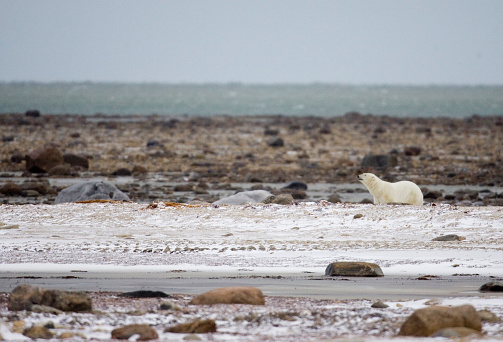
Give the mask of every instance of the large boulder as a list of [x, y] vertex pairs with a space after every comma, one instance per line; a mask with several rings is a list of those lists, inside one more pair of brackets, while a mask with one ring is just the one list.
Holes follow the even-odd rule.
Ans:
[[217, 331], [217, 327], [215, 321], [212, 319], [207, 319], [203, 320], [196, 320], [192, 322], [180, 324], [170, 328], [165, 331], [167, 332], [175, 333], [192, 334], [211, 333]]
[[430, 336], [440, 330], [447, 328], [466, 327], [480, 332], [482, 328], [481, 320], [479, 315], [473, 306], [469, 305], [464, 305], [455, 307], [433, 306], [416, 310], [402, 325], [398, 335], [403, 336]]
[[24, 310], [31, 311], [34, 305], [43, 305], [52, 307], [64, 311], [76, 312], [91, 311], [92, 309], [92, 300], [86, 293], [44, 289], [39, 287], [26, 284], [23, 284], [16, 287], [9, 296], [8, 309], [12, 311], [20, 311]]
[[380, 277], [384, 276], [384, 275], [381, 269], [378, 265], [374, 263], [362, 262], [335, 262], [328, 265], [325, 271], [325, 276], [343, 276], [366, 277]]
[[33, 173], [47, 173], [54, 167], [65, 163], [64, 161], [63, 154], [57, 147], [51, 146], [50, 147], [39, 149], [34, 150], [27, 154], [25, 158], [26, 162], [26, 170]]
[[93, 200], [119, 200], [130, 201], [129, 197], [121, 191], [112, 183], [105, 181], [89, 181], [85, 182], [79, 183], [64, 189], [59, 193], [55, 200], [55, 204], [69, 202], [73, 202]]
[[133, 335], [137, 335], [137, 338], [135, 340], [141, 341], [158, 339], [159, 337], [156, 331], [150, 326], [146, 324], [133, 324], [112, 330], [111, 335], [113, 339], [125, 340], [129, 340]]
[[84, 169], [89, 169], [89, 162], [88, 158], [84, 155], [80, 154], [66, 153], [63, 156], [64, 162], [71, 165], [71, 166], [75, 166], [80, 167]]
[[223, 204], [234, 205], [238, 205], [248, 203], [256, 203], [263, 202], [267, 198], [273, 194], [265, 190], [252, 190], [250, 191], [244, 191], [221, 199], [214, 202], [214, 204], [220, 205]]
[[262, 292], [260, 289], [253, 287], [225, 287], [223, 288], [218, 288], [208, 292], [199, 295], [193, 298], [190, 304], [199, 305], [228, 304], [238, 304], [261, 305], [265, 305], [265, 300]]

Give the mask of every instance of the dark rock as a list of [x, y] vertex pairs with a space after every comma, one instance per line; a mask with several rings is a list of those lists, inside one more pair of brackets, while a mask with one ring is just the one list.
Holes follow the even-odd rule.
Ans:
[[327, 125], [322, 126], [319, 130], [319, 133], [322, 134], [331, 134], [332, 132], [329, 126]]
[[10, 142], [14, 141], [15, 137], [13, 136], [3, 136], [2, 138], [2, 142]]
[[373, 308], [387, 308], [390, 306], [386, 304], [379, 300], [375, 302], [370, 306]]
[[366, 277], [380, 277], [384, 276], [384, 275], [381, 269], [378, 265], [374, 263], [360, 262], [335, 262], [328, 265], [325, 271], [325, 276], [343, 276]]
[[21, 184], [21, 188], [26, 191], [32, 190], [37, 192], [42, 195], [46, 195], [49, 191], [49, 189], [47, 185], [42, 183], [28, 182]]
[[45, 305], [64, 311], [80, 312], [92, 310], [92, 301], [90, 297], [83, 292], [74, 292], [55, 290], [49, 290], [27, 284], [23, 284], [16, 287], [9, 296], [8, 309], [12, 311], [32, 310], [33, 305]]
[[407, 156], [417, 156], [421, 154], [422, 150], [420, 147], [414, 146], [409, 146], [411, 147], [406, 147], [404, 150], [404, 154]]
[[18, 152], [16, 152], [12, 154], [10, 159], [11, 161], [12, 162], [18, 164], [25, 160], [25, 155], [22, 154]]
[[428, 191], [424, 193], [423, 198], [426, 199], [434, 199], [441, 198], [442, 196], [442, 192], [438, 191]]
[[127, 340], [134, 335], [140, 335], [136, 340], [142, 341], [149, 340], [158, 339], [159, 337], [156, 331], [150, 326], [146, 324], [132, 324], [123, 327], [112, 330], [111, 335], [113, 339]]
[[126, 168], [120, 168], [116, 170], [111, 174], [114, 176], [130, 176], [132, 175], [132, 171]]
[[63, 165], [58, 165], [52, 168], [48, 171], [48, 174], [51, 176], [70, 176], [72, 173], [72, 169], [70, 165], [68, 164], [61, 164]]
[[335, 203], [341, 203], [342, 201], [341, 197], [339, 196], [341, 195], [336, 194], [332, 194], [332, 196], [331, 194], [327, 200], [328, 202]]
[[302, 190], [306, 191], [308, 188], [307, 184], [303, 182], [299, 181], [292, 181], [283, 187], [283, 189]]
[[79, 154], [68, 153], [64, 153], [63, 156], [64, 162], [71, 165], [72, 166], [76, 166], [81, 167], [85, 169], [89, 169], [89, 161], [87, 157], [83, 155]]
[[1, 193], [7, 196], [21, 196], [23, 193], [23, 189], [18, 185], [12, 182], [7, 182], [0, 187], [0, 193]]
[[464, 327], [454, 327], [450, 328], [444, 328], [439, 330], [430, 336], [433, 337], [440, 337], [452, 339], [456, 338], [460, 338], [474, 335], [478, 336], [482, 336], [481, 332], [470, 328]]
[[261, 305], [265, 305], [265, 300], [262, 292], [260, 289], [252, 287], [226, 287], [222, 288], [219, 288], [199, 295], [193, 298], [190, 304], [197, 305], [229, 304], [238, 304]]
[[47, 173], [51, 169], [56, 166], [64, 164], [63, 153], [57, 148], [52, 146], [47, 148], [39, 149], [35, 150], [26, 155], [26, 170], [33, 173]]
[[194, 190], [194, 185], [189, 183], [187, 184], [179, 184], [175, 185], [174, 190], [176, 192], [189, 192]]
[[371, 154], [364, 156], [364, 157], [361, 163], [361, 168], [374, 168], [380, 170], [385, 170], [390, 167], [394, 167], [398, 165], [398, 161], [397, 156], [393, 154], [391, 155], [376, 155]]
[[279, 130], [277, 129], [270, 128], [266, 128], [264, 131], [264, 135], [277, 136], [279, 134]]
[[55, 204], [67, 202], [73, 202], [95, 200], [103, 199], [104, 200], [130, 201], [129, 197], [121, 191], [113, 184], [105, 181], [89, 181], [87, 182], [79, 183], [62, 190], [55, 199]]
[[25, 112], [25, 116], [28, 117], [40, 117], [41, 115], [39, 110], [28, 110]]
[[445, 328], [462, 327], [470, 328], [480, 332], [482, 328], [480, 317], [474, 307], [470, 305], [463, 305], [461, 306], [453, 307], [433, 306], [416, 310], [402, 325], [398, 335], [403, 336], [429, 336], [440, 330]]
[[447, 234], [449, 235], [440, 236], [433, 239], [431, 240], [434, 241], [462, 241], [466, 239], [467, 238], [463, 237], [453, 234]]
[[49, 329], [43, 326], [33, 326], [30, 328], [26, 329], [22, 334], [34, 340], [39, 339], [49, 339], [53, 338], [53, 334], [49, 331]]
[[206, 319], [204, 320], [198, 320], [188, 323], [180, 324], [176, 326], [170, 328], [166, 330], [166, 332], [177, 333], [182, 333], [186, 334], [193, 333], [191, 334], [198, 333], [212, 333], [217, 331], [217, 327], [215, 321], [211, 319]]
[[158, 141], [153, 139], [148, 141], [146, 146], [148, 147], [146, 148], [163, 147], [163, 144]]
[[139, 291], [135, 291], [123, 293], [119, 294], [120, 297], [137, 298], [168, 298], [173, 297], [161, 291], [140, 290]]
[[278, 137], [273, 137], [266, 140], [266, 144], [271, 147], [283, 147], [284, 145], [284, 141], [282, 138]]
[[163, 301], [160, 305], [160, 310], [180, 310], [180, 307], [173, 303], [169, 301]]
[[503, 292], [503, 283], [499, 282], [488, 282], [480, 287], [479, 290], [481, 292]]
[[355, 214], [353, 218], [356, 219], [362, 218], [364, 215], [360, 213], [359, 214]]

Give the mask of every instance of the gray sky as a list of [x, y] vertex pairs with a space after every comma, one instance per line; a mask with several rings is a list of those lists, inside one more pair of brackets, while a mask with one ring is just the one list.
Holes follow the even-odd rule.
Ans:
[[503, 84], [503, 0], [474, 0], [398, 0], [394, 1], [278, 0], [209, 0], [145, 1], [109, 0], [105, 1], [35, 0], [0, 0], [0, 81], [107, 81], [130, 82], [186, 82], [301, 83], [320, 82], [362, 84]]

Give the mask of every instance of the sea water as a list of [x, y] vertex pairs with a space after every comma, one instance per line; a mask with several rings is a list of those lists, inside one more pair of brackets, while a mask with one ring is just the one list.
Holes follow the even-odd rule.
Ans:
[[271, 115], [331, 117], [343, 115], [348, 112], [405, 117], [469, 117], [475, 115], [487, 116], [492, 115], [503, 115], [503, 86], [454, 86], [432, 85], [427, 86], [313, 84], [275, 84], [267, 85], [234, 83], [226, 84], [158, 84], [154, 83], [136, 84], [80, 82], [76, 83], [61, 83], [3, 82], [0, 86], [0, 113], [23, 113], [27, 110], [35, 109], [48, 114], [128, 114], [143, 114], [204, 116], [225, 115], [239, 116], [246, 115]]

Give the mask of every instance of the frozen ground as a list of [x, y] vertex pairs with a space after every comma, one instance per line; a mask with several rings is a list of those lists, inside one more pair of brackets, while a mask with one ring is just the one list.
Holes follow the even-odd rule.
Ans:
[[[503, 275], [503, 207], [460, 207], [447, 205], [405, 206], [352, 204], [310, 203], [288, 206], [271, 205], [213, 206], [170, 205], [162, 202], [153, 205], [126, 203], [98, 203], [47, 205], [0, 205], [0, 275], [5, 278], [19, 273], [24, 275], [18, 282], [30, 282], [26, 275], [73, 273], [77, 276], [89, 272], [128, 275], [140, 271], [152, 274], [170, 274], [182, 279], [198, 274], [209, 281], [216, 276], [244, 274], [251, 279], [273, 277], [303, 276], [323, 277], [326, 266], [333, 261], [365, 261], [379, 263], [386, 278], [429, 276], [479, 276], [485, 279], [500, 279]], [[204, 308], [176, 314], [146, 314], [142, 316], [128, 316], [122, 320], [153, 324], [162, 335], [162, 328], [175, 322], [182, 323], [197, 315], [216, 318], [220, 333], [201, 337], [207, 340], [303, 340], [340, 337], [389, 337], [395, 334], [401, 322], [416, 308], [426, 305], [431, 298], [393, 300], [386, 312], [369, 308], [370, 302], [359, 296], [350, 301], [324, 300], [309, 294], [296, 293], [297, 299], [269, 297], [265, 308]], [[475, 289], [463, 296], [436, 298], [434, 302], [447, 305], [470, 303], [479, 309], [489, 309], [501, 317], [503, 313], [502, 295], [481, 295]], [[100, 318], [101, 329], [97, 333], [94, 318], [82, 314], [83, 335], [104, 340], [123, 313]], [[484, 324], [484, 331], [492, 338], [503, 339], [502, 323]], [[431, 239], [447, 234], [456, 234], [466, 239], [450, 242], [438, 242]], [[185, 305], [190, 293], [176, 298], [180, 305]], [[285, 288], [297, 285], [293, 280], [284, 284]], [[41, 319], [28, 314], [26, 321]], [[54, 319], [69, 320], [69, 314]], [[183, 336], [164, 335], [177, 340]], [[6, 339], [5, 325], [2, 332]], [[148, 286], [148, 278], [142, 283]], [[349, 287], [355, 283], [347, 281]]]

